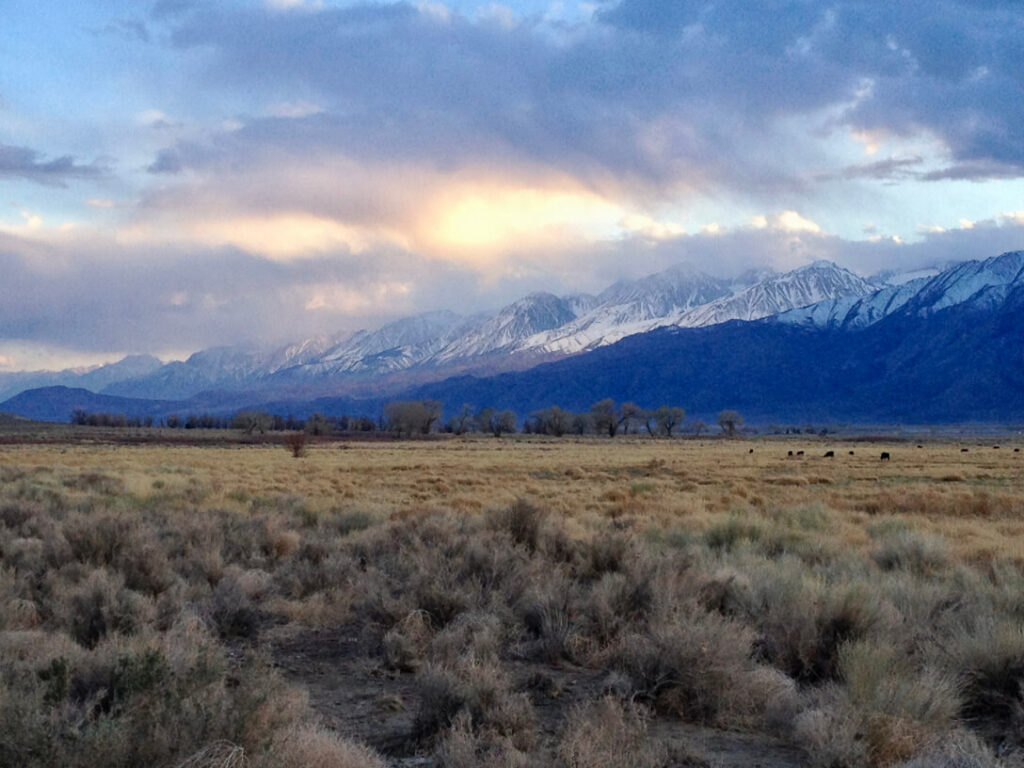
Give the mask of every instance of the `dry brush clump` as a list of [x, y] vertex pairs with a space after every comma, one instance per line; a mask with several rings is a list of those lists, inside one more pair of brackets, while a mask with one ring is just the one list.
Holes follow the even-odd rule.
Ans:
[[[179, 511], [178, 504], [144, 504], [109, 492], [121, 486], [91, 475], [81, 483], [62, 483], [71, 492], [0, 487], [4, 512], [0, 523], [0, 766], [116, 766], [237, 763], [249, 766], [339, 764], [341, 755], [352, 754], [348, 765], [369, 765], [370, 753], [309, 730], [313, 719], [302, 692], [285, 683], [255, 648], [231, 651], [221, 638], [250, 637], [268, 611], [266, 605], [277, 589], [271, 572], [297, 555], [296, 533], [277, 517], [255, 522], [218, 510]], [[308, 754], [291, 763], [284, 755]]]

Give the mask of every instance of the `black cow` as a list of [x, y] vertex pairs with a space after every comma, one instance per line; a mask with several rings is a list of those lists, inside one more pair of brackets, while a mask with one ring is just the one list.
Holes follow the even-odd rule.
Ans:
[[852, 450], [850, 450], [849, 453], [850, 456], [855, 455], [855, 452]]
[[802, 456], [804, 455], [804, 451], [803, 450], [799, 450], [796, 455], [798, 456]]
[[748, 452], [749, 454], [753, 454], [754, 453], [754, 449], [752, 448], [750, 448]]
[[834, 451], [830, 450], [831, 451], [827, 451], [824, 455], [825, 458], [831, 458], [835, 456]]
[[890, 460], [890, 453], [888, 452], [882, 452], [880, 458], [880, 460], [886, 461]]
[[795, 453], [791, 450], [789, 450], [787, 455], [788, 457], [792, 457], [794, 454]]

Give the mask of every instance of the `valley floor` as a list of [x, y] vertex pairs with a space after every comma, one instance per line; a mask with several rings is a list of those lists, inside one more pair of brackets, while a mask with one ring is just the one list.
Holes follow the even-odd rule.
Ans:
[[315, 443], [298, 459], [279, 445], [34, 442], [0, 443], [0, 765], [327, 766], [823, 766], [980, 766], [1021, 764], [1024, 747], [1024, 462], [1019, 443], [841, 441], [815, 437], [748, 440], [554, 439], [519, 437], [419, 441]]

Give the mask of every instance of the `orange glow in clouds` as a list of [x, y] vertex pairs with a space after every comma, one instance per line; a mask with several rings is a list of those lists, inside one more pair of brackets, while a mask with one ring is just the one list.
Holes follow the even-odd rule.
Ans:
[[605, 237], [614, 233], [625, 212], [619, 207], [592, 193], [520, 188], [487, 190], [472, 189], [446, 196], [428, 210], [418, 223], [416, 240], [422, 249], [441, 257], [450, 256], [475, 259], [495, 256], [502, 251], [552, 245], [571, 240]]

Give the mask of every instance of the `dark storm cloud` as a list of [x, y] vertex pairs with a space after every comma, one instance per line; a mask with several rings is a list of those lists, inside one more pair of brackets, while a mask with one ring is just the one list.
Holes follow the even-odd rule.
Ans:
[[172, 24], [174, 45], [210, 51], [208, 85], [263, 91], [268, 99], [295, 92], [319, 101], [330, 115], [300, 127], [291, 122], [260, 126], [269, 140], [301, 142], [313, 133], [351, 151], [388, 156], [414, 154], [441, 167], [499, 155], [516, 156], [558, 167], [586, 181], [612, 177], [656, 185], [677, 182], [759, 189], [798, 183], [792, 169], [765, 146], [787, 158], [808, 143], [775, 122], [836, 109], [831, 126], [913, 135], [924, 132], [941, 137], [950, 149], [959, 178], [972, 169], [985, 178], [987, 163], [999, 164], [1001, 178], [1024, 169], [1024, 20], [1009, 4], [945, 0], [886, 4], [844, 1], [826, 5], [810, 0], [718, 0], [625, 0], [604, 4], [595, 21], [559, 30], [533, 17], [511, 27], [451, 14], [445, 19], [405, 2], [296, 12], [199, 4]]
[[106, 167], [96, 162], [86, 165], [79, 163], [73, 157], [68, 155], [45, 161], [41, 153], [30, 148], [0, 144], [0, 178], [19, 178], [45, 185], [63, 187], [71, 180], [95, 178], [104, 175], [107, 171]]

